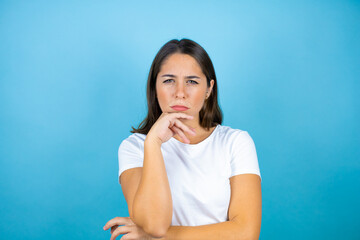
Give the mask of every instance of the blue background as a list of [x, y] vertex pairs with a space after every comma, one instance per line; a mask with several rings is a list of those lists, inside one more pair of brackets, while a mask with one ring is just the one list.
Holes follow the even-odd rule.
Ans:
[[132, 3], [125, 1], [0, 1], [0, 111], [0, 239], [110, 239], [110, 233], [101, 229], [107, 221], [116, 216], [128, 216], [127, 206], [118, 181], [117, 149], [122, 140], [130, 135], [131, 126], [137, 127], [146, 114], [146, 82], [151, 63], [160, 47], [171, 39], [191, 38], [205, 48], [213, 62], [218, 80], [220, 105], [224, 113], [224, 125], [248, 131], [255, 142], [262, 176], [263, 210], [262, 226], [260, 239], [360, 239], [359, 225], [360, 141], [359, 137], [360, 23], [360, 1], [220, 1], [136, 1]]

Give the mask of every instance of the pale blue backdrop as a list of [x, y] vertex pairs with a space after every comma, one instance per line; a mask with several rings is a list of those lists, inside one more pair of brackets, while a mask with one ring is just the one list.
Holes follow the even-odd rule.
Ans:
[[261, 239], [360, 239], [359, 224], [360, 142], [359, 138], [360, 22], [360, 1], [135, 1], [131, 3], [127, 1], [0, 1], [0, 8], [0, 224], [0, 239], [109, 239], [111, 233], [103, 231], [102, 226], [114, 216], [129, 216], [118, 180], [117, 149], [122, 140], [130, 134], [131, 126], [136, 127], [146, 115], [145, 87], [148, 73], [153, 59], [161, 46], [171, 39], [190, 38], [204, 47], [213, 61], [218, 79], [220, 104], [224, 114], [224, 125], [248, 131], [253, 138], [256, 146], [262, 175], [263, 211]]

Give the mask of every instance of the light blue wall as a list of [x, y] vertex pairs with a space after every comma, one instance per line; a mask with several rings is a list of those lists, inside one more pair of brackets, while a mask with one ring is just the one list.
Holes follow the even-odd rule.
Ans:
[[359, 131], [360, 29], [360, 1], [241, 1], [137, 1], [133, 3], [122, 1], [0, 1], [0, 239], [110, 239], [110, 233], [102, 230], [102, 226], [114, 216], [129, 216], [118, 180], [117, 149], [122, 140], [130, 134], [131, 126], [137, 127], [146, 114], [145, 85], [152, 60], [161, 46], [170, 39], [190, 38], [204, 47], [213, 61], [218, 79], [220, 103], [224, 114], [224, 125], [248, 131], [253, 138], [256, 146], [262, 175], [263, 207], [261, 239], [360, 239], [359, 225], [360, 141]]

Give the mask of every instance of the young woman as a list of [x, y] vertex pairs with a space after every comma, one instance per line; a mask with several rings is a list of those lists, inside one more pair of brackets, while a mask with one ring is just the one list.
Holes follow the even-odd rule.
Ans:
[[133, 129], [132, 134], [121, 143], [118, 151], [119, 171], [119, 182], [128, 205], [129, 217], [117, 217], [105, 223], [104, 230], [111, 228], [111, 240], [122, 234], [126, 234], [121, 239], [207, 239], [258, 239], [260, 234], [261, 218], [261, 178], [255, 146], [248, 132], [222, 125], [222, 114], [217, 97], [217, 82], [213, 65], [206, 51], [197, 42], [187, 39], [169, 41], [158, 52], [152, 64], [148, 78], [147, 89], [148, 114], [137, 129]]

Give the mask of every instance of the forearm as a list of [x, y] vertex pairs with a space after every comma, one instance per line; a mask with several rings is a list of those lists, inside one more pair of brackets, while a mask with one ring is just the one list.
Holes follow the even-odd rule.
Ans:
[[165, 166], [161, 150], [161, 144], [151, 140], [146, 139], [144, 143], [144, 160], [141, 180], [137, 191], [134, 198], [133, 207], [133, 219], [134, 223], [143, 228], [148, 233], [156, 231], [164, 232], [170, 226], [172, 217], [172, 204], [171, 193]]
[[[160, 240], [227, 240], [258, 239], [260, 236], [255, 236], [249, 230], [237, 223], [233, 221], [224, 222], [206, 225], [196, 226], [170, 226], [164, 238], [160, 238]], [[157, 238], [153, 238], [154, 240]]]

